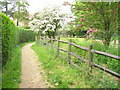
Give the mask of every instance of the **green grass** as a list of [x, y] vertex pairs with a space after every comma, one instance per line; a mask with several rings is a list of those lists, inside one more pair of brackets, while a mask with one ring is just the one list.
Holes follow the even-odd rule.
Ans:
[[[93, 49], [96, 50], [106, 52], [114, 55], [119, 56], [118, 53], [118, 47], [114, 47], [110, 45], [110, 47], [106, 48], [101, 42], [97, 42], [97, 41], [92, 42], [92, 40], [88, 40], [87, 42], [84, 38], [72, 38], [72, 42], [77, 44], [78, 45], [82, 46], [87, 47], [90, 45], [93, 45]], [[105, 56], [97, 54], [93, 54], [93, 62], [100, 65], [107, 67], [107, 68], [112, 70], [118, 73], [119, 73], [119, 70], [118, 63], [120, 63], [118, 60]], [[88, 59], [88, 52], [81, 49], [75, 48], [77, 47], [72, 46], [72, 50], [71, 51], [80, 56], [86, 59]], [[67, 51], [68, 45], [64, 46], [66, 45], [62, 44], [61, 45], [62, 48], [63, 46], [67, 48], [65, 48]], [[61, 38], [61, 40], [68, 41], [68, 38]], [[77, 62], [80, 62], [80, 60], [77, 60]]]
[[[37, 42], [36, 44], [32, 46], [32, 49], [36, 52], [39, 57], [39, 61], [41, 62], [45, 72], [45, 75], [47, 75], [47, 81], [53, 86], [57, 88], [116, 88], [118, 87], [117, 83], [119, 82], [115, 81], [115, 77], [113, 77], [110, 75], [109, 75], [102, 71], [95, 68], [93, 69], [93, 73], [91, 77], [88, 76], [88, 71], [87, 73], [88, 67], [89, 66], [85, 63], [81, 62], [81, 64], [79, 65], [82, 70], [80, 71], [71, 65], [70, 65], [66, 62], [68, 61], [59, 57], [56, 57], [56, 49], [52, 48], [49, 46], [41, 46], [40, 43]], [[63, 54], [64, 57], [66, 57], [66, 55], [62, 53], [59, 54]], [[49, 87], [51, 87], [50, 85]]]
[[21, 81], [20, 77], [21, 73], [21, 50], [24, 45], [28, 43], [22, 43], [24, 44], [17, 45], [16, 48], [15, 47], [12, 53], [11, 60], [7, 62], [5, 66], [4, 65], [3, 70], [2, 73], [3, 71], [2, 78], [2, 88], [19, 88], [19, 84]]

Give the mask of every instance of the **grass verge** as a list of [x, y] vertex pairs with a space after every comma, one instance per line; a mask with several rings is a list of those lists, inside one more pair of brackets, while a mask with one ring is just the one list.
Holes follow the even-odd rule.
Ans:
[[63, 59], [59, 57], [56, 57], [56, 51], [55, 49], [50, 47], [51, 46], [41, 46], [40, 43], [37, 43], [33, 45], [32, 48], [37, 54], [39, 57], [39, 59], [42, 64], [44, 69], [45, 69], [45, 73], [47, 76], [47, 80], [51, 85], [56, 87], [57, 88], [117, 88], [118, 86], [116, 81], [114, 81], [114, 78], [109, 75], [105, 75], [105, 73], [100, 70], [96, 69], [94, 69], [94, 73], [93, 76], [89, 77], [87, 73], [88, 73], [87, 70], [88, 69], [87, 64], [84, 63], [80, 64], [80, 66], [82, 70], [82, 71], [77, 70], [76, 68], [72, 66], [67, 63], [67, 60]]
[[2, 77], [2, 88], [19, 88], [19, 84], [21, 81], [20, 77], [21, 75], [21, 51], [22, 47], [26, 44], [29, 44], [27, 43], [22, 43], [24, 44], [17, 45], [16, 48], [15, 47], [12, 53], [11, 60], [10, 59], [2, 69], [2, 74], [3, 72]]

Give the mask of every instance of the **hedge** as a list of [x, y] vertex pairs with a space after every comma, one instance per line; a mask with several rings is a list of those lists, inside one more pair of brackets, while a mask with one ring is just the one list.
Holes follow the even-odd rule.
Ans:
[[21, 28], [15, 25], [13, 21], [7, 16], [3, 13], [0, 13], [0, 18], [2, 23], [0, 23], [1, 29], [0, 27], [0, 31], [2, 31], [2, 60], [3, 64], [7, 62], [7, 61], [11, 59], [11, 54], [14, 47], [19, 44], [24, 42], [33, 41], [35, 40], [35, 33], [31, 30]]
[[25, 29], [21, 29], [21, 32], [19, 38], [19, 43], [22, 43], [30, 41], [34, 41], [35, 39], [35, 33], [31, 30]]

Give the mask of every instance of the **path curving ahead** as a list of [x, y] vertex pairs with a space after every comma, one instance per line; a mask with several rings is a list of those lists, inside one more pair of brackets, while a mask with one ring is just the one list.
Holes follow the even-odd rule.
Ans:
[[35, 43], [33, 43], [25, 45], [22, 49], [22, 60], [21, 65], [22, 63], [22, 69], [21, 82], [19, 86], [19, 88], [45, 88], [45, 80], [44, 82], [41, 74], [43, 71], [41, 67], [40, 68], [40, 63], [37, 61], [38, 59], [37, 55], [35, 53], [31, 48], [31, 46]]

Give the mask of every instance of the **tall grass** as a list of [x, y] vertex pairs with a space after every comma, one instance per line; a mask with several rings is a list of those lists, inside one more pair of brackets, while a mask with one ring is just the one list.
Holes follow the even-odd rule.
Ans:
[[[56, 57], [56, 49], [52, 48], [49, 46], [41, 46], [41, 44], [37, 42], [36, 44], [32, 46], [32, 49], [36, 52], [39, 57], [39, 61], [42, 62], [42, 67], [43, 65], [45, 73], [47, 76], [47, 81], [52, 85], [57, 88], [116, 88], [118, 87], [117, 82], [116, 80], [115, 82], [115, 78], [110, 75], [105, 75], [107, 74], [102, 71], [98, 69], [93, 69], [93, 73], [94, 72], [92, 76], [90, 78], [88, 75], [88, 71], [87, 73], [88, 67], [89, 66], [85, 63], [80, 64], [80, 68], [83, 69], [80, 71], [71, 65], [67, 63], [69, 62], [65, 59], [58, 57]], [[64, 57], [66, 57], [66, 55], [62, 53], [59, 54], [63, 54]], [[62, 48], [62, 43], [61, 46]], [[55, 42], [54, 44], [56, 44]]]

